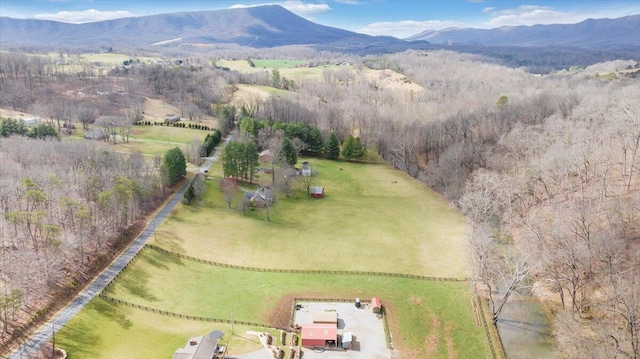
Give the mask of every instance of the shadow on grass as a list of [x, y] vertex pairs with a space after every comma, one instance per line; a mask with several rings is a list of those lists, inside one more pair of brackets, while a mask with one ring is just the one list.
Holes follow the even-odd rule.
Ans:
[[145, 259], [148, 263], [157, 268], [166, 270], [170, 270], [170, 264], [181, 266], [184, 266], [182, 259], [174, 255], [169, 255], [156, 250], [151, 248], [145, 252]]
[[117, 284], [122, 287], [131, 294], [151, 302], [157, 301], [157, 299], [149, 290], [148, 285], [148, 281], [150, 276], [147, 272], [139, 268], [134, 269], [136, 270], [130, 270], [123, 276], [118, 280]]
[[98, 356], [101, 345], [101, 336], [96, 333], [96, 326], [91, 323], [79, 323], [65, 327], [57, 337], [56, 346], [64, 348], [72, 356], [78, 358], [89, 358]]
[[95, 310], [102, 315], [117, 323], [124, 329], [128, 329], [133, 325], [132, 321], [127, 318], [126, 315], [121, 312], [122, 307], [118, 304], [111, 302], [103, 300], [99, 300], [94, 303]]

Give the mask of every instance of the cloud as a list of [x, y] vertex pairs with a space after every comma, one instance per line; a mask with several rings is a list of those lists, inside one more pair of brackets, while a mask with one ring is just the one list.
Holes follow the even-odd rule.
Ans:
[[464, 27], [463, 23], [456, 21], [441, 21], [437, 20], [431, 21], [414, 21], [406, 20], [408, 21], [386, 22], [377, 22], [369, 24], [355, 31], [362, 33], [376, 36], [381, 35], [388, 35], [400, 38], [405, 38], [427, 30], [439, 30], [451, 27]]
[[334, 0], [335, 2], [350, 5], [355, 5], [364, 4], [361, 1], [357, 0]]
[[332, 10], [330, 6], [324, 3], [318, 4], [304, 3], [301, 1], [293, 0], [295, 1], [289, 1], [259, 4], [251, 5], [237, 4], [230, 7], [231, 9], [238, 8], [245, 8], [268, 5], [279, 5], [292, 12], [300, 16], [305, 17], [309, 17], [318, 14], [329, 12]]
[[55, 13], [36, 14], [34, 18], [42, 20], [49, 20], [70, 23], [82, 23], [102, 21], [135, 16], [134, 14], [127, 11], [120, 10], [112, 11], [103, 11], [92, 9], [81, 11], [62, 11]]
[[489, 21], [482, 27], [490, 27], [490, 28], [504, 26], [533, 25], [538, 24], [564, 24], [577, 23], [589, 18], [613, 18], [628, 15], [630, 9], [623, 9], [586, 13], [578, 11], [558, 11], [549, 6], [527, 5], [522, 5], [515, 8], [503, 9], [499, 10], [494, 7], [486, 7], [481, 11], [490, 16]]

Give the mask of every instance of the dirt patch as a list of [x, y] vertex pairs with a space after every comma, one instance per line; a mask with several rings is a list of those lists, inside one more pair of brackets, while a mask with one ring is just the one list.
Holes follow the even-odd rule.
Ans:
[[453, 340], [451, 334], [451, 323], [448, 322], [445, 324], [444, 337], [446, 344], [448, 356], [449, 359], [457, 359], [457, 354], [456, 354], [454, 345]]
[[425, 339], [425, 344], [424, 349], [426, 357], [431, 357], [437, 353], [440, 340], [439, 332], [441, 324], [439, 318], [435, 317], [432, 321], [431, 325], [432, 329], [428, 335]]
[[418, 297], [410, 297], [409, 299], [411, 303], [415, 305], [419, 305], [422, 304], [422, 298]]

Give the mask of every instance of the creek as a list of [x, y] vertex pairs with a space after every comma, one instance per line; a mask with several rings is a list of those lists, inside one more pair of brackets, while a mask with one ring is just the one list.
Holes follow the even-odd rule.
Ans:
[[498, 322], [498, 328], [507, 359], [556, 359], [560, 357], [555, 348], [551, 334], [551, 328], [550, 319], [538, 301], [532, 298], [512, 298], [505, 306]]

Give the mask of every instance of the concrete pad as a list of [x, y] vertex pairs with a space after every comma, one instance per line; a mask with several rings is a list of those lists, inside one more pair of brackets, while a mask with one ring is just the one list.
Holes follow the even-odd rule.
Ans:
[[314, 312], [330, 311], [335, 310], [338, 315], [338, 333], [351, 331], [353, 335], [353, 349], [345, 350], [317, 352], [303, 347], [303, 359], [388, 359], [392, 357], [391, 351], [386, 345], [383, 319], [373, 312], [369, 303], [362, 303], [361, 308], [356, 308], [354, 303], [320, 302], [308, 302], [300, 301], [302, 308], [295, 311], [294, 322], [300, 325], [312, 323], [312, 316]]

